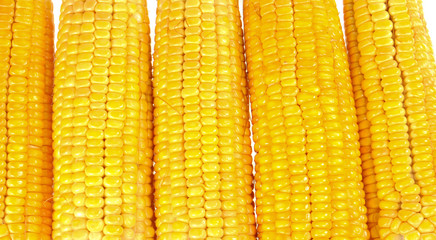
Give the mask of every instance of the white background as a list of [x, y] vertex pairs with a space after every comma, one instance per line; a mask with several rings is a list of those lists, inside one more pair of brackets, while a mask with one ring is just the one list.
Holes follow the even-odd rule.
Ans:
[[[429, 30], [433, 42], [433, 46], [436, 48], [436, 1], [434, 0], [421, 0], [423, 3], [424, 11], [424, 15], [427, 22], [427, 26]], [[147, 2], [150, 22], [150, 26], [152, 43], [152, 51], [154, 48], [154, 30], [155, 26], [156, 10], [157, 0], [148, 0]], [[59, 17], [62, 0], [52, 0], [54, 7], [54, 17], [55, 23], [56, 33], [57, 35], [57, 28], [59, 21]], [[341, 21], [343, 21], [343, 17], [342, 13], [343, 7], [342, 0], [336, 0], [338, 9], [340, 14]], [[242, 4], [243, 0], [239, 0], [240, 10], [242, 17]]]

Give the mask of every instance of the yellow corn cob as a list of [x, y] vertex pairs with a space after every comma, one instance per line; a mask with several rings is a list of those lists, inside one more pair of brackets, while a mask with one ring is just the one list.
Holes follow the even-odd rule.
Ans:
[[253, 122], [253, 130], [256, 154], [256, 203], [259, 238], [266, 239], [368, 239], [369, 235], [367, 231], [358, 142], [358, 130], [346, 53], [336, 6], [335, 0], [244, 0], [245, 33]]
[[435, 174], [436, 152], [436, 83], [435, 63], [430, 39], [423, 18], [421, 1], [415, 0], [344, 0], [344, 10], [350, 58], [350, 62], [360, 129], [363, 175], [366, 194], [366, 205], [368, 209], [368, 224], [372, 239], [421, 239], [425, 240], [436, 239], [436, 178]]
[[155, 179], [156, 231], [158, 239], [255, 239], [255, 230], [252, 197], [252, 171], [247, 90], [246, 86], [241, 23], [236, 0], [158, 0], [154, 73], [155, 161]]
[[61, 11], [56, 57], [54, 100], [54, 188], [53, 239], [104, 239], [153, 239], [154, 235], [152, 220], [153, 214], [151, 201], [152, 187], [152, 103], [149, 26], [145, 0], [63, 0]]
[[51, 98], [53, 78], [53, 25], [52, 4], [50, 0], [0, 0], [0, 7], [0, 153], [0, 239], [50, 239], [51, 234], [52, 192], [51, 104]]

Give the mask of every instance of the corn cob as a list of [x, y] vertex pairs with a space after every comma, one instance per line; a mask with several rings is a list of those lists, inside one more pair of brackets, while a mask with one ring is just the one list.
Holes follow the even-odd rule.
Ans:
[[359, 155], [358, 130], [347, 60], [347, 56], [335, 1], [331, 0], [244, 0], [245, 37], [247, 51], [248, 75], [252, 108], [253, 128], [256, 156], [256, 204], [259, 239], [368, 239], [364, 201], [364, 196]]
[[157, 15], [154, 75], [153, 84], [154, 88], [155, 158], [155, 178], [156, 232], [159, 239], [255, 239], [254, 210], [252, 200], [252, 173], [248, 102], [245, 74], [245, 62], [243, 52], [242, 32], [237, 0], [158, 0]]
[[50, 0], [1, 0], [0, 5], [0, 148], [0, 239], [50, 239], [52, 208], [51, 198], [52, 194], [51, 103], [53, 72], [54, 39], [52, 5]]
[[368, 224], [372, 239], [436, 239], [436, 183], [435, 172], [436, 148], [432, 145], [436, 144], [436, 106], [435, 63], [430, 39], [423, 19], [422, 2], [415, 0], [344, 0], [344, 10], [352, 76], [360, 129], [363, 173], [366, 195], [366, 205], [368, 209]]
[[55, 69], [54, 108], [54, 188], [53, 239], [105, 239], [153, 239], [154, 235], [152, 220], [152, 119], [151, 62], [148, 18], [145, 0], [63, 0], [61, 10]]

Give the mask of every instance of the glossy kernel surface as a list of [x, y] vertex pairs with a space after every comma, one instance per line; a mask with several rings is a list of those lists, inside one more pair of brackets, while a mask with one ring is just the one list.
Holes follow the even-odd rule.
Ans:
[[54, 147], [54, 206], [52, 239], [80, 239], [105, 240], [154, 239], [154, 233], [152, 201], [152, 110], [151, 59], [148, 12], [145, 0], [62, 0], [56, 56], [53, 129]]
[[154, 125], [155, 195], [157, 238], [162, 240], [181, 239], [254, 239], [256, 234], [252, 187], [252, 166], [247, 83], [245, 76], [245, 63], [241, 24], [237, 0], [158, 0], [154, 60]]
[[0, 0], [0, 7], [0, 239], [35, 239], [47, 240], [51, 239], [53, 194], [52, 181], [52, 132], [51, 128], [53, 71], [54, 39], [53, 12], [51, 0]]
[[435, 170], [436, 149], [433, 145], [436, 141], [436, 71], [432, 45], [423, 16], [422, 0], [344, 0], [345, 22], [351, 73], [354, 89], [360, 135], [363, 180], [366, 194], [366, 206], [368, 210], [368, 225], [372, 239], [436, 239], [435, 226], [436, 183]]
[[245, 45], [247, 56], [249, 84], [256, 158], [256, 205], [258, 229], [258, 238], [263, 239], [286, 239], [299, 240], [322, 239], [369, 239], [364, 194], [361, 173], [361, 160], [359, 156], [359, 142], [358, 128], [347, 56], [335, 0], [244, 0]]

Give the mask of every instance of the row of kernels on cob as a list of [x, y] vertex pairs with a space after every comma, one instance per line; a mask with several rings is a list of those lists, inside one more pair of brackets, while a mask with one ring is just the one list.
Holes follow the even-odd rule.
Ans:
[[422, 14], [422, 2], [414, 0], [401, 0], [377, 1], [355, 0], [345, 2], [345, 18], [349, 47], [351, 68], [360, 128], [363, 169], [363, 177], [366, 193], [366, 205], [368, 209], [368, 225], [373, 239], [434, 239], [436, 193], [434, 159], [436, 155], [434, 145], [436, 129], [434, 112], [435, 74], [433, 54]]
[[53, 70], [53, 25], [52, 6], [50, 0], [37, 0], [33, 1], [19, 0], [5, 0], [0, 3], [0, 58], [2, 62], [0, 69], [0, 201], [0, 239], [22, 239], [23, 235], [30, 239], [50, 239], [51, 234], [52, 182], [51, 115], [51, 101]]
[[196, 0], [176, 1], [158, 1], [154, 71], [155, 123], [155, 180], [156, 220], [157, 234], [160, 239], [231, 239], [235, 238], [254, 239], [254, 217], [252, 201], [252, 172], [247, 99], [241, 25], [236, 1], [222, 0], [217, 1], [205, 0]]
[[145, 1], [135, 0], [112, 1], [78, 0], [67, 0], [62, 3], [61, 18], [57, 55], [54, 97], [54, 123], [55, 179], [54, 192], [53, 239], [152, 239], [154, 235], [152, 220], [151, 178], [152, 172], [152, 156], [151, 121], [152, 117], [150, 47], [148, 19]]
[[[252, 173], [247, 86], [245, 80], [245, 64], [241, 25], [237, 0], [180, 0], [158, 1], [154, 73], [154, 100], [152, 98], [149, 30], [146, 6], [144, 0], [63, 0], [56, 65], [53, 112], [54, 188], [53, 239], [149, 239], [154, 238], [152, 200], [152, 105], [154, 101], [154, 134], [156, 234], [159, 239], [254, 239], [256, 234], [252, 198]], [[245, 0], [244, 4], [247, 54], [256, 156], [256, 199], [259, 237], [263, 239], [307, 239], [318, 238], [349, 239], [433, 239], [435, 203], [434, 169], [436, 120], [434, 92], [435, 67], [431, 44], [422, 14], [422, 2], [414, 0], [344, 0], [345, 16], [350, 60], [351, 80], [335, 1], [307, 0], [283, 1]], [[0, 55], [5, 63], [0, 69], [3, 95], [0, 99], [0, 185], [0, 238], [50, 239], [51, 234], [51, 148], [51, 115], [53, 32], [50, 0], [6, 0], [0, 4]], [[361, 158], [359, 157], [358, 128], [360, 135]], [[364, 200], [361, 171], [366, 194]]]
[[244, 4], [245, 18], [247, 58], [253, 118], [253, 131], [256, 154], [256, 203], [260, 237], [264, 239], [276, 239], [280, 238], [293, 239], [340, 239], [367, 239], [366, 220], [360, 172], [360, 163], [356, 120], [345, 50], [335, 2], [310, 0], [280, 1], [246, 0]]

